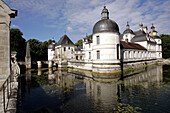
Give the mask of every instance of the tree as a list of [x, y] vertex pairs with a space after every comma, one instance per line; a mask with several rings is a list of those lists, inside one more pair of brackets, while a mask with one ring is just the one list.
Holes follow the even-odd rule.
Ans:
[[20, 61], [24, 61], [25, 59], [26, 45], [25, 41], [27, 41], [22, 37], [23, 33], [18, 29], [10, 29], [10, 40], [11, 44], [10, 42], [11, 51], [16, 51], [17, 53], [17, 60]]
[[170, 58], [170, 35], [162, 34], [160, 36], [162, 40], [162, 46], [163, 58]]
[[81, 39], [79, 40], [75, 43], [75, 47], [76, 45], [77, 47], [83, 43], [83, 40]]
[[32, 61], [39, 61], [44, 60], [44, 61], [48, 60], [48, 45], [51, 44], [51, 40], [42, 42], [38, 40], [34, 39], [30, 39], [26, 42], [29, 42], [30, 46], [30, 52]]

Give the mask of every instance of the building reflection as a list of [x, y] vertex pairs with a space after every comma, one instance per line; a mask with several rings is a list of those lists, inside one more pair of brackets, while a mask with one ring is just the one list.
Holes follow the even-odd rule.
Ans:
[[[80, 75], [78, 75], [82, 73], [76, 74], [74, 69], [73, 71], [69, 70], [58, 69], [57, 71], [53, 71], [52, 68], [48, 70], [48, 81], [51, 85], [47, 85], [47, 89], [53, 90], [57, 88], [59, 89], [57, 93], [61, 94], [61, 95], [69, 93], [74, 93], [78, 94], [77, 87], [83, 87], [84, 89], [80, 92], [78, 93], [82, 94], [82, 92], [89, 99], [93, 101], [92, 107], [93, 106], [99, 112], [105, 111], [108, 112], [112, 112], [113, 108], [119, 103], [122, 102], [122, 98], [127, 98], [129, 102], [133, 101], [134, 95], [137, 93], [147, 94], [148, 93], [146, 89], [151, 87], [149, 86], [155, 84], [159, 87], [156, 88], [161, 88], [161, 84], [160, 84], [163, 80], [163, 70], [161, 65], [157, 65], [159, 66], [152, 66], [145, 68], [138, 73], [133, 73], [129, 75], [124, 78], [123, 82], [115, 82], [115, 83], [95, 81], [92, 77], [91, 79], [89, 74], [82, 71], [83, 75], [87, 75], [88, 74], [89, 76], [87, 77]], [[74, 100], [74, 105], [72, 102], [75, 97], [73, 99], [69, 94], [70, 97], [65, 105], [70, 105], [69, 109], [71, 109], [71, 107], [75, 107], [76, 110], [75, 103], [79, 102], [80, 97], [76, 97], [79, 100]], [[32, 73], [28, 72], [26, 74], [26, 81], [28, 88], [28, 92], [30, 95], [31, 74]], [[84, 100], [84, 104], [82, 100], [82, 105], [87, 105], [87, 101]], [[56, 86], [54, 87], [50, 86], [52, 85]], [[135, 90], [138, 91], [134, 93]]]
[[130, 86], [140, 83], [144, 84], [142, 86], [146, 88], [148, 88], [150, 84], [151, 85], [152, 83], [156, 83], [157, 85], [161, 83], [163, 80], [163, 70], [162, 65], [157, 65], [159, 66], [151, 66], [144, 69], [143, 72], [137, 73], [132, 76], [128, 77], [123, 80], [125, 81], [124, 84], [126, 86]]
[[28, 93], [30, 96], [31, 83], [31, 71], [26, 71], [26, 73], [25, 77], [27, 86]]

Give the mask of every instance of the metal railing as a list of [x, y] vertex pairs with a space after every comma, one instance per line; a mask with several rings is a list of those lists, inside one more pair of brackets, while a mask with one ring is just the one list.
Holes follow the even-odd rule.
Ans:
[[0, 99], [1, 108], [0, 106], [0, 111], [5, 112], [6, 112], [8, 105], [9, 100], [11, 93], [12, 86], [11, 85], [11, 75], [9, 75], [0, 87], [0, 94], [1, 98], [0, 96], [1, 101]]

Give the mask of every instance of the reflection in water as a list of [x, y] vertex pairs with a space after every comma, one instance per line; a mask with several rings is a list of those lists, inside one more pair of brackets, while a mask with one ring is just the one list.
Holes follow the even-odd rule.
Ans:
[[[159, 104], [164, 105], [165, 108], [170, 110], [167, 103], [168, 101], [164, 102], [163, 99], [168, 97], [170, 93], [162, 92], [165, 88], [162, 84], [163, 80], [163, 72], [161, 64], [160, 66], [155, 66], [149, 67], [139, 71], [135, 71], [130, 74], [124, 78], [124, 81], [113, 82], [115, 83], [104, 81], [106, 82], [101, 82], [93, 80], [92, 75], [88, 72], [83, 71], [80, 74], [80, 70], [76, 75], [76, 71], [70, 69], [68, 70], [64, 69], [56, 70], [48, 69], [48, 74], [49, 75], [42, 75], [38, 76], [33, 74], [27, 73], [25, 77], [26, 81], [26, 86], [21, 88], [29, 87], [25, 93], [21, 98], [22, 107], [21, 107], [20, 111], [29, 112], [34, 112], [37, 110], [45, 109], [49, 112], [113, 112], [113, 108], [115, 108], [118, 103], [124, 103], [129, 104], [135, 107], [141, 107], [144, 112], [153, 112], [155, 109], [155, 112], [161, 112], [160, 106], [158, 107], [154, 107], [155, 103]], [[160, 93], [165, 98], [158, 98]], [[88, 74], [88, 77], [83, 76]], [[39, 100], [41, 96], [41, 103]], [[28, 95], [26, 94], [28, 90]]]

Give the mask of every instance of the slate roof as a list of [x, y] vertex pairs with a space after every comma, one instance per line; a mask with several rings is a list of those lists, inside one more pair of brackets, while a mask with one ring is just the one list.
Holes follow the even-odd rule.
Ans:
[[144, 50], [148, 50], [146, 48], [136, 43], [130, 42], [120, 41], [120, 44], [122, 48], [127, 49], [131, 49]]
[[108, 19], [103, 19], [99, 21], [94, 25], [93, 30], [93, 35], [94, 33], [107, 32], [115, 32], [119, 33], [119, 28], [116, 22], [112, 20]]
[[123, 34], [120, 34], [120, 40], [124, 39], [123, 38]]
[[158, 39], [162, 39], [158, 36], [154, 36], [151, 38]]
[[58, 45], [74, 45], [74, 44], [65, 33], [60, 39], [57, 44]]
[[140, 31], [136, 31], [134, 32], [135, 36], [136, 37], [132, 38], [132, 40], [130, 41], [134, 42], [147, 41], [146, 33], [144, 31], [138, 30]]
[[126, 29], [123, 33], [123, 34], [127, 33], [134, 34], [134, 32], [130, 29]]

